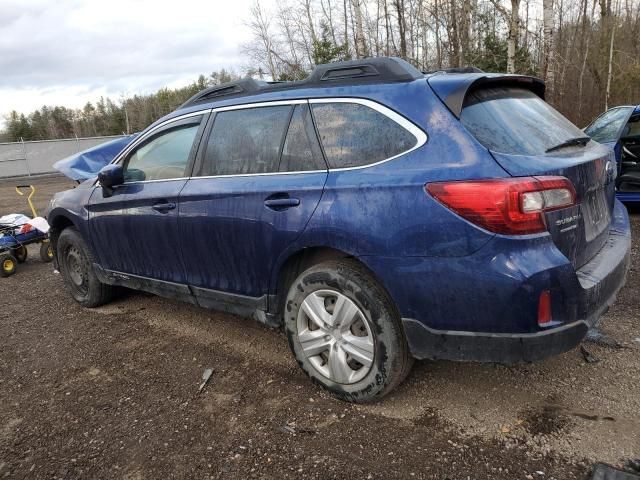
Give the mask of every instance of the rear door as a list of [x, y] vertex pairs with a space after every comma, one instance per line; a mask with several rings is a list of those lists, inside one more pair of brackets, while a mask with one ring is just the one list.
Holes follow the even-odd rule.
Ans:
[[185, 184], [202, 130], [206, 115], [199, 114], [169, 122], [146, 135], [122, 159], [126, 183], [114, 187], [112, 192], [105, 192], [99, 185], [93, 192], [88, 206], [90, 235], [101, 265], [105, 270], [170, 282], [185, 283], [184, 269], [179, 251], [180, 239], [178, 228], [178, 197]]
[[580, 267], [596, 254], [607, 239], [615, 197], [616, 164], [612, 150], [592, 141], [580, 141], [573, 145], [560, 146], [568, 140], [584, 138], [584, 133], [531, 91], [522, 88], [502, 87], [476, 89], [466, 96], [460, 118], [464, 126], [487, 148], [502, 167], [513, 176], [559, 175], [568, 178], [573, 183], [579, 202], [576, 206], [547, 213], [547, 221], [549, 230], [556, 245], [576, 267]]
[[194, 174], [181, 193], [179, 226], [188, 281], [205, 306], [209, 298], [215, 304], [219, 292], [245, 297], [257, 298], [266, 295], [272, 267], [283, 252], [302, 232], [319, 202], [327, 176], [327, 169], [319, 146], [307, 102], [296, 101], [292, 103], [279, 102], [218, 110], [203, 140]]

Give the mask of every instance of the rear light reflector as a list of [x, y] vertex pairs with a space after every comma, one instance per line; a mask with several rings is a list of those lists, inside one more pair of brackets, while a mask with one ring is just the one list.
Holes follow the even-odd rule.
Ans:
[[541, 233], [547, 230], [544, 213], [550, 211], [575, 205], [576, 201], [576, 192], [571, 182], [565, 177], [544, 176], [540, 177], [523, 177], [467, 181], [441, 182], [430, 183], [425, 186], [428, 193], [445, 206], [469, 221], [492, 232], [510, 235]]
[[543, 327], [551, 325], [552, 320], [551, 305], [551, 295], [549, 290], [545, 290], [540, 293], [538, 308], [538, 322], [539, 326]]

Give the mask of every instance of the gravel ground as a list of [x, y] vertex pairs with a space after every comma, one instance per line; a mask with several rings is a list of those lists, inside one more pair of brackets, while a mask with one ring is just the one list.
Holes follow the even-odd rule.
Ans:
[[[82, 309], [64, 292], [61, 278], [38, 259], [37, 245], [30, 247], [30, 258], [12, 278], [0, 279], [0, 478], [324, 478], [534, 479], [586, 479], [595, 460], [621, 466], [640, 455], [640, 332], [638, 302], [640, 248], [633, 246], [632, 271], [617, 302], [600, 324], [602, 329], [620, 348], [590, 343], [583, 344], [600, 361], [587, 364], [578, 350], [535, 364], [509, 366], [420, 361], [402, 387], [378, 404], [357, 406], [336, 401], [313, 386], [293, 362], [284, 335], [247, 320], [140, 293], [131, 293], [113, 303], [97, 309]], [[29, 211], [13, 189], [14, 181], [0, 181], [0, 213]], [[43, 209], [52, 193], [73, 186], [62, 177], [38, 178], [37, 205]], [[210, 366], [215, 371], [208, 385], [198, 394], [202, 371]], [[631, 214], [635, 237], [640, 237], [640, 213]]]

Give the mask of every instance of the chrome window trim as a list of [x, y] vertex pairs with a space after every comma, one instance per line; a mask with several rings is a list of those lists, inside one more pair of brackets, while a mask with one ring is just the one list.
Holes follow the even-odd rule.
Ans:
[[214, 112], [252, 108], [276, 105], [290, 105], [309, 103], [309, 104], [332, 103], [351, 103], [363, 105], [377, 111], [398, 124], [414, 136], [416, 140], [416, 144], [411, 148], [394, 156], [372, 163], [361, 166], [300, 171], [286, 172], [271, 172], [248, 174], [235, 174], [208, 176], [192, 176], [191, 180], [200, 179], [204, 179], [259, 176], [322, 173], [341, 171], [357, 170], [372, 167], [392, 160], [417, 149], [421, 147], [426, 143], [428, 138], [425, 132], [409, 120], [389, 108], [371, 100], [353, 97], [328, 97], [324, 98], [311, 98], [307, 100], [293, 100], [270, 102], [261, 102], [230, 107], [223, 107], [211, 110]]
[[110, 163], [117, 163], [142, 141], [159, 129], [173, 122], [194, 116], [220, 112], [240, 110], [254, 108], [305, 104], [342, 103], [350, 103], [364, 105], [382, 114], [401, 126], [415, 137], [416, 141], [415, 145], [409, 149], [391, 157], [372, 163], [359, 166], [287, 172], [270, 172], [247, 174], [236, 174], [204, 176], [179, 177], [175, 178], [126, 182], [122, 185], [139, 184], [179, 180], [189, 180], [223, 178], [306, 174], [325, 173], [363, 169], [373, 167], [388, 162], [422, 147], [428, 140], [427, 134], [420, 128], [408, 119], [389, 108], [373, 100], [353, 97], [325, 97], [319, 98], [281, 100], [258, 102], [214, 108], [209, 108], [174, 117], [156, 126], [141, 137], [137, 139]]
[[295, 105], [304, 104], [308, 102], [306, 99], [292, 99], [290, 100], [282, 100], [259, 102], [252, 103], [246, 104], [241, 104], [229, 106], [214, 108], [213, 107], [212, 112], [222, 112], [264, 107], [281, 106]]

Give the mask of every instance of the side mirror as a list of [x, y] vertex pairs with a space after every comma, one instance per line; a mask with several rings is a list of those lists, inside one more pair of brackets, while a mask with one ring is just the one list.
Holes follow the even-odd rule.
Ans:
[[124, 183], [124, 175], [122, 166], [117, 164], [110, 164], [105, 166], [99, 171], [98, 176], [98, 180], [102, 187], [109, 189], [117, 185]]
[[110, 197], [113, 193], [113, 187], [124, 183], [124, 175], [122, 166], [117, 164], [110, 164], [103, 167], [98, 174], [98, 180], [102, 188], [104, 197]]

